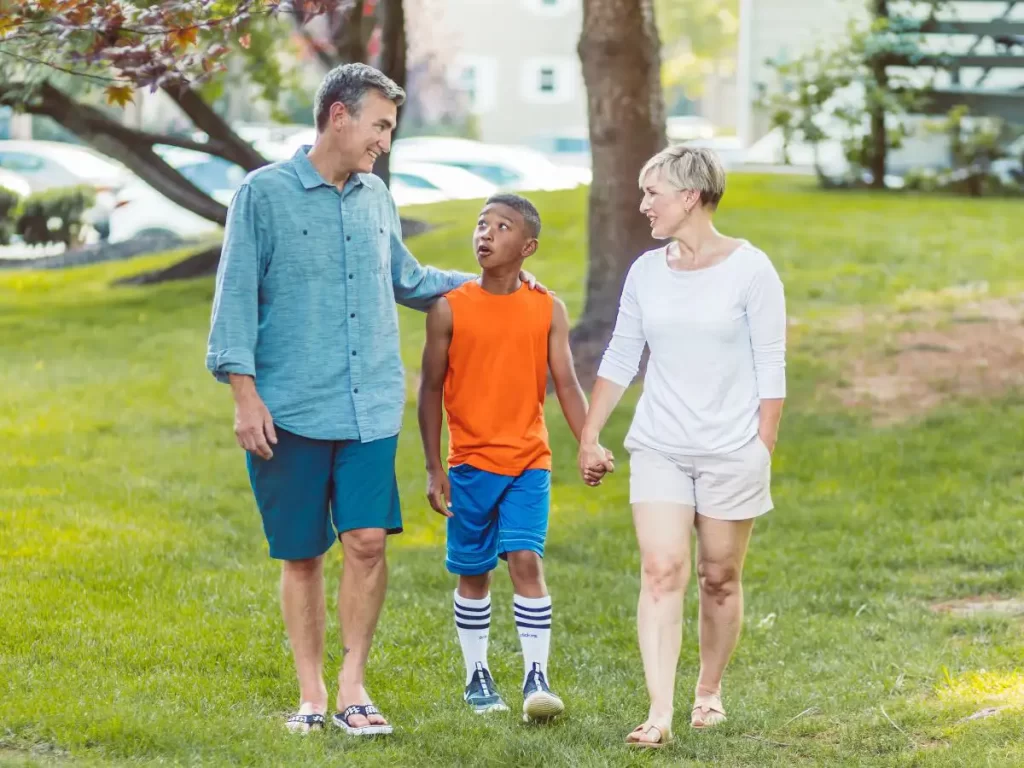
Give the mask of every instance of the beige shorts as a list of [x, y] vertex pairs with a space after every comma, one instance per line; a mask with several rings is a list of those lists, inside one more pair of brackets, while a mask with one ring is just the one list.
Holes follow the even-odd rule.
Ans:
[[691, 506], [702, 516], [725, 520], [743, 520], [760, 516], [773, 508], [770, 490], [771, 456], [768, 448], [756, 435], [751, 441], [732, 453], [715, 456], [690, 456], [667, 454], [649, 449], [637, 447], [630, 452], [630, 503], [667, 502]]

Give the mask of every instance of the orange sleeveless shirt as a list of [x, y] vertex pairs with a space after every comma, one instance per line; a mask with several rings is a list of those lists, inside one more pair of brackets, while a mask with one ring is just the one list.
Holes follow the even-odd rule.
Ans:
[[444, 392], [450, 439], [448, 466], [467, 464], [481, 470], [508, 476], [516, 476], [529, 469], [551, 469], [551, 454], [544, 414], [548, 366], [548, 338], [551, 324], [553, 297], [523, 285], [517, 292], [507, 295], [489, 294], [474, 280], [447, 294], [453, 317], [453, 327]]

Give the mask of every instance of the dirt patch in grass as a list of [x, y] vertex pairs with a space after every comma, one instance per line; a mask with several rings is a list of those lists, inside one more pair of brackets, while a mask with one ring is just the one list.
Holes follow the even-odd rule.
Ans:
[[[849, 364], [840, 396], [845, 406], [870, 408], [878, 424], [895, 423], [924, 413], [953, 397], [994, 397], [1024, 386], [1024, 295], [1010, 299], [994, 299], [965, 303], [950, 309], [915, 312], [887, 318], [888, 331], [880, 348], [859, 357]], [[863, 327], [864, 318], [858, 315], [849, 321], [847, 330]], [[897, 328], [897, 321], [902, 321], [903, 328]]]
[[943, 613], [961, 617], [971, 617], [980, 615], [999, 616], [1024, 616], [1024, 599], [1016, 598], [1002, 598], [990, 595], [969, 597], [951, 600], [933, 604], [930, 608], [937, 613]]

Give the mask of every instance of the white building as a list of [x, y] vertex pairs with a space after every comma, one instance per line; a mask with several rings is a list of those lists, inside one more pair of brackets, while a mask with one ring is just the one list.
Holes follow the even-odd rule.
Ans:
[[847, 36], [850, 22], [866, 15], [865, 0], [740, 0], [740, 22], [737, 70], [737, 133], [742, 146], [749, 146], [767, 133], [769, 126], [769, 116], [756, 108], [757, 101], [774, 78], [768, 60], [792, 60], [812, 50], [815, 46], [841, 40]]
[[587, 101], [577, 47], [582, 27], [582, 0], [445, 0], [442, 14], [433, 20], [434, 45], [444, 46], [450, 82], [467, 94], [470, 109], [476, 120], [480, 139], [487, 142], [545, 145], [578, 141], [586, 137]]

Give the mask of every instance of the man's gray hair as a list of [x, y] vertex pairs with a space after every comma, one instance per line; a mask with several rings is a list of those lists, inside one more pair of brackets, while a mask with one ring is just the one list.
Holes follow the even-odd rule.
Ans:
[[663, 150], [647, 161], [639, 175], [639, 184], [642, 189], [651, 174], [655, 174], [678, 190], [697, 190], [700, 194], [700, 203], [714, 211], [725, 193], [726, 179], [725, 169], [717, 154], [712, 149], [682, 145], [676, 145]]
[[336, 103], [341, 102], [352, 115], [358, 115], [363, 98], [370, 89], [375, 89], [398, 106], [404, 103], [406, 96], [405, 91], [392, 80], [374, 67], [360, 63], [347, 63], [335, 67], [325, 76], [317, 90], [314, 101], [314, 116], [318, 133], [325, 129], [329, 119], [331, 106]]

